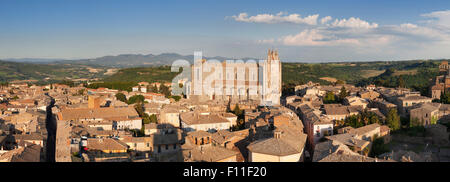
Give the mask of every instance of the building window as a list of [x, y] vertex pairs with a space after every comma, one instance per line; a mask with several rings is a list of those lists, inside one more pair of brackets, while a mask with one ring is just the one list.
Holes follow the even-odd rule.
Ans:
[[165, 148], [167, 151], [169, 147], [168, 143]]
[[174, 151], [177, 147], [176, 144], [174, 144], [173, 147]]

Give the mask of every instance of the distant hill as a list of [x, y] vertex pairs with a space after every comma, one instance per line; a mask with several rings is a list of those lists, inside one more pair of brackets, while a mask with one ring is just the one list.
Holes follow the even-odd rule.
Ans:
[[[372, 83], [374, 83], [380, 86], [395, 87], [399, 85], [398, 81], [400, 77], [404, 80], [405, 86], [422, 92], [426, 94], [427, 87], [430, 79], [437, 75], [438, 67], [440, 61], [436, 60], [431, 61], [413, 60], [414, 61], [366, 62], [328, 63], [319, 63], [315, 64], [305, 63], [282, 63], [282, 80], [284, 85], [292, 86], [306, 83], [309, 81], [317, 82], [323, 84], [333, 84], [329, 80], [341, 80], [351, 84], [363, 86]], [[122, 84], [129, 88], [138, 82], [143, 81], [152, 82], [156, 81], [169, 82], [179, 73], [171, 72], [169, 66], [160, 66], [158, 67], [147, 67], [125, 68], [121, 69], [114, 74], [106, 77], [102, 80], [106, 83], [98, 86], [108, 87], [113, 84], [117, 89]]]
[[[193, 55], [182, 55], [175, 53], [165, 53], [157, 55], [150, 54], [146, 55], [138, 54], [123, 54], [115, 56], [107, 56], [91, 59], [71, 60], [57, 61], [57, 63], [72, 63], [90, 65], [96, 65], [108, 67], [124, 68], [127, 67], [142, 67], [155, 66], [170, 65], [175, 61], [180, 59], [190, 61], [192, 64], [194, 57]], [[221, 61], [234, 58], [229, 58], [217, 56], [218, 57], [203, 57], [208, 60], [212, 59], [216, 59]], [[246, 58], [242, 60], [250, 59], [251, 58]]]
[[27, 80], [52, 81], [68, 79], [89, 78], [102, 78], [107, 70], [106, 68], [82, 65], [72, 64], [65, 64], [43, 63], [35, 64], [37, 63], [26, 63], [18, 62], [4, 61], [0, 60], [0, 82], [9, 82], [15, 80]]
[[[178, 73], [170, 72], [170, 65], [174, 60], [183, 59], [189, 61], [193, 61], [193, 55], [188, 55], [184, 56], [176, 53], [166, 53], [158, 55], [148, 54], [150, 55], [128, 54], [113, 56], [106, 56], [94, 59], [74, 60], [66, 60], [47, 63], [43, 62], [35, 63], [29, 63], [5, 61], [0, 61], [0, 82], [16, 80], [57, 80], [87, 78], [98, 78], [104, 81], [103, 85], [96, 86], [123, 88], [128, 89], [136, 83], [140, 81], [152, 81], [170, 82]], [[362, 86], [373, 83], [381, 86], [396, 87], [401, 85], [420, 91], [426, 96], [430, 79], [434, 78], [438, 73], [438, 66], [442, 60], [412, 60], [408, 61], [388, 61], [366, 62], [343, 62], [321, 63], [282, 63], [282, 78], [283, 84], [290, 87], [294, 85], [303, 84], [309, 81], [318, 82], [322, 84], [331, 84], [328, 80], [341, 80], [351, 84]], [[207, 57], [204, 59], [216, 59], [220, 61], [234, 58], [216, 57]], [[245, 58], [242, 60], [247, 60], [252, 58]]]
[[63, 59], [54, 59], [38, 58], [8, 58], [10, 59], [5, 59], [5, 61], [15, 62], [28, 63], [49, 63], [59, 61], [65, 60]]

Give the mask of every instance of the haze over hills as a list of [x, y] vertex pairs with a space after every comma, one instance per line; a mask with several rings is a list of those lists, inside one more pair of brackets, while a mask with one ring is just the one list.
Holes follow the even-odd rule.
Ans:
[[[119, 68], [126, 67], [133, 67], [152, 66], [171, 65], [174, 61], [182, 59], [182, 60], [186, 60], [192, 63], [194, 58], [194, 55], [182, 55], [175, 53], [163, 53], [158, 55], [150, 54], [146, 55], [140, 54], [123, 54], [115, 56], [105, 56], [97, 58], [90, 59], [70, 60], [57, 61], [54, 63], [68, 63], [72, 64], [74, 63], [78, 64], [91, 65], [96, 65], [108, 67], [115, 67]], [[208, 60], [215, 59], [221, 61], [226, 60], [230, 60], [230, 59], [234, 60], [236, 58], [230, 58], [218, 56], [214, 57], [203, 57]], [[242, 58], [242, 60], [254, 59], [256, 58]]]
[[[184, 59], [188, 61], [193, 60], [193, 55], [184, 56], [177, 54], [167, 54], [157, 55], [131, 55], [107, 56], [95, 59], [75, 60], [68, 60], [45, 63], [31, 63], [4, 61], [0, 61], [0, 82], [7, 82], [15, 80], [37, 80], [43, 83], [56, 82], [65, 80], [96, 79], [104, 84], [95, 86], [129, 89], [138, 82], [143, 81], [153, 82], [154, 81], [160, 81], [167, 82], [173, 79], [178, 73], [170, 71], [170, 65], [173, 60]], [[296, 85], [306, 83], [309, 81], [318, 82], [322, 84], [329, 84], [337, 80], [341, 80], [352, 84], [361, 85], [373, 83], [382, 86], [395, 87], [402, 85], [422, 92], [425, 96], [428, 91], [427, 87], [431, 79], [438, 75], [438, 66], [442, 60], [411, 60], [407, 61], [390, 61], [362, 62], [318, 63], [314, 64], [308, 63], [293, 63], [283, 62], [282, 67], [283, 74], [282, 79], [284, 85]], [[221, 57], [213, 57], [205, 59], [210, 59], [225, 60], [229, 58]]]
[[65, 60], [63, 59], [55, 59], [47, 58], [49, 59], [45, 58], [6, 58], [8, 59], [4, 59], [4, 61], [16, 62], [27, 63], [49, 63], [59, 61]]
[[[194, 57], [193, 55], [183, 55], [176, 53], [163, 53], [158, 55], [152, 54], [122, 54], [115, 56], [105, 56], [96, 58], [86, 59], [61, 59], [39, 58], [16, 58], [2, 59], [5, 61], [23, 63], [48, 64], [46, 63], [59, 64], [72, 64], [92, 66], [98, 66], [114, 68], [146, 67], [160, 66], [167, 65], [171, 65], [175, 61], [180, 59], [189, 61], [192, 65]], [[393, 60], [379, 61], [341, 61], [319, 62], [313, 61], [303, 62], [305, 61], [300, 62], [293, 60], [282, 60], [282, 62], [289, 63], [316, 63], [320, 64], [327, 63], [351, 63], [378, 62], [389, 62]], [[213, 57], [202, 57], [208, 60], [215, 59], [219, 61], [230, 60], [236, 60], [240, 59], [244, 61], [251, 60], [258, 60], [261, 58], [252, 58], [248, 57], [244, 58], [235, 58], [219, 56]], [[405, 61], [416, 61], [416, 60], [404, 60]], [[436, 59], [438, 61], [445, 59]], [[402, 61], [400, 60], [394, 60], [395, 61]], [[423, 60], [417, 60], [418, 62]]]

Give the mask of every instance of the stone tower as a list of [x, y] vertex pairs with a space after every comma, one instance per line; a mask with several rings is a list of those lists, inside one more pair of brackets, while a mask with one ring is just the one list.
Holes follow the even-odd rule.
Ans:
[[263, 93], [262, 97], [263, 101], [264, 102], [268, 105], [279, 105], [280, 103], [281, 91], [281, 62], [279, 58], [278, 51], [269, 49], [268, 51], [267, 60], [265, 60], [263, 71], [264, 70], [263, 76], [264, 78], [263, 80], [265, 85], [263, 89]]
[[89, 95], [88, 98], [88, 108], [94, 109], [95, 108], [100, 108], [101, 98], [97, 96]]

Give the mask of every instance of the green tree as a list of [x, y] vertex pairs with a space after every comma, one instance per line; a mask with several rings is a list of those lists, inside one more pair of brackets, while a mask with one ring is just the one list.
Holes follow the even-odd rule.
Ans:
[[157, 116], [155, 114], [151, 114], [153, 115], [150, 115], [149, 120], [150, 118], [150, 123], [157, 123]]
[[450, 92], [448, 92], [444, 91], [443, 93], [442, 91], [441, 98], [440, 102], [446, 104], [450, 104]]
[[168, 87], [163, 84], [161, 84], [160, 89], [160, 93], [166, 95], [164, 96], [168, 97], [172, 94], [171, 93]]
[[236, 104], [233, 110], [233, 113], [239, 117], [243, 114], [243, 111], [240, 109], [238, 104]]
[[145, 113], [144, 112], [144, 111], [142, 103], [138, 103], [134, 105], [134, 107], [140, 117], [143, 117]]
[[78, 90], [78, 95], [84, 95], [85, 91], [85, 89], [82, 89]]
[[70, 87], [74, 87], [75, 85], [75, 83], [73, 81], [69, 80], [64, 80], [59, 83], [65, 85], [66, 85]]
[[374, 141], [373, 141], [371, 150], [369, 154], [370, 157], [376, 157], [381, 154], [388, 152], [389, 152], [389, 150], [388, 146], [384, 143], [384, 139], [382, 138], [377, 138], [375, 137]]
[[141, 129], [138, 135], [141, 136], [139, 137], [145, 136], [145, 125], [142, 125]]
[[151, 121], [150, 117], [147, 113], [143, 113], [142, 118], [142, 120], [143, 124], [147, 124], [151, 123]]
[[390, 129], [394, 131], [400, 129], [400, 117], [397, 113], [397, 110], [393, 108], [391, 109], [390, 109], [388, 114], [386, 118], [386, 122]]
[[345, 81], [341, 80], [337, 80], [335, 84], [338, 85], [346, 84], [345, 83]]
[[402, 76], [399, 76], [398, 81], [398, 87], [403, 88], [405, 88], [406, 85], [404, 80]]
[[237, 117], [237, 121], [236, 125], [231, 128], [233, 131], [245, 129], [244, 115], [244, 111], [240, 109], [238, 104], [237, 103], [231, 113], [235, 114]]
[[342, 101], [349, 95], [345, 87], [343, 86], [342, 85], [339, 95], [339, 100]]
[[323, 102], [327, 104], [330, 103], [336, 103], [336, 101], [335, 96], [333, 92], [329, 91], [330, 92], [327, 92], [323, 100]]
[[239, 119], [238, 118], [237, 123], [234, 127], [233, 125], [231, 129], [232, 131], [236, 131], [240, 130], [245, 129], [245, 123], [243, 119]]
[[152, 86], [149, 86], [149, 92], [151, 92], [158, 93], [159, 91], [156, 85], [156, 84]]
[[145, 97], [141, 95], [133, 95], [135, 96], [131, 96], [128, 101], [128, 104], [143, 103], [145, 99]]
[[125, 94], [119, 92], [119, 94], [118, 92], [115, 96], [117, 100], [127, 103], [128, 102], [126, 97]]
[[167, 97], [169, 98], [173, 98], [177, 103], [181, 98], [181, 96], [175, 95]]
[[381, 124], [379, 120], [378, 116], [377, 116], [374, 114], [371, 115], [369, 121], [370, 119], [370, 124], [372, 124], [376, 123]]

